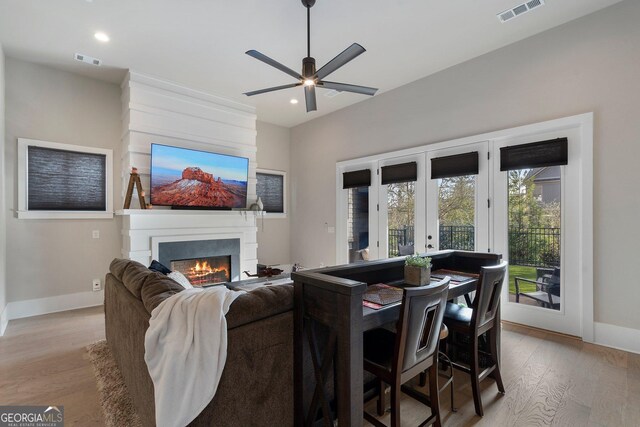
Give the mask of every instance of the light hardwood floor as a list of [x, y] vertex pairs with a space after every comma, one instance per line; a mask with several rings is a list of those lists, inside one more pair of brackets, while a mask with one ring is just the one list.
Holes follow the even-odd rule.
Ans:
[[[532, 426], [543, 425], [566, 426], [640, 426], [640, 355], [583, 343], [575, 339], [504, 323], [502, 369], [507, 394], [499, 396], [494, 382], [488, 378], [482, 383], [485, 418], [475, 416], [469, 382], [463, 373], [456, 372], [456, 413], [450, 413], [448, 393], [443, 393], [442, 402], [445, 426]], [[101, 306], [12, 321], [0, 343], [0, 404], [14, 404], [65, 405], [66, 426], [103, 426], [94, 376], [84, 349], [86, 345], [104, 338], [104, 320]], [[408, 397], [402, 400], [403, 425], [414, 426], [428, 416], [428, 409]]]

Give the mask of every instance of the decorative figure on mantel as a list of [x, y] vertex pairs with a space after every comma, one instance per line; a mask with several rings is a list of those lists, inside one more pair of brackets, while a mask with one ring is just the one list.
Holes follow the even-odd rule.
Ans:
[[145, 201], [145, 193], [142, 188], [142, 186], [138, 172], [137, 167], [132, 167], [131, 170], [130, 177], [127, 190], [123, 209], [129, 209], [131, 204], [132, 197], [135, 184], [138, 197], [140, 205], [140, 209], [147, 209], [148, 207]]

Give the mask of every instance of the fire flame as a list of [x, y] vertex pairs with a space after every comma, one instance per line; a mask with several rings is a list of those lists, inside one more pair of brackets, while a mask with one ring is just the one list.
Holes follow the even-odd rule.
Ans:
[[207, 261], [197, 261], [195, 266], [191, 268], [191, 272], [195, 277], [220, 272], [227, 272], [227, 268], [216, 268], [212, 267]]

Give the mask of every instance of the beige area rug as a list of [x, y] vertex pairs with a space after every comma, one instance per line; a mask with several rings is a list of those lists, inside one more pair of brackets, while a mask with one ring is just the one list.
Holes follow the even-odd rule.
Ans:
[[100, 401], [106, 426], [109, 427], [142, 427], [141, 422], [135, 410], [129, 394], [123, 379], [115, 361], [105, 340], [101, 340], [86, 347], [96, 378]]

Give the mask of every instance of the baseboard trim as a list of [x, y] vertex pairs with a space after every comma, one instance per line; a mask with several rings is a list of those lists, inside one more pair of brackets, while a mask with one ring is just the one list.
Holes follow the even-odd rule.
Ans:
[[614, 325], [604, 323], [594, 322], [594, 343], [597, 344], [630, 352], [640, 354], [640, 330]]
[[88, 307], [102, 305], [104, 298], [104, 291], [95, 292], [90, 291], [88, 292], [83, 292], [42, 298], [18, 301], [8, 303], [5, 310], [7, 321], [23, 318]]
[[7, 314], [8, 310], [6, 304], [2, 309], [1, 313], [0, 314], [0, 337], [3, 336], [6, 330], [8, 323], [9, 320]]

